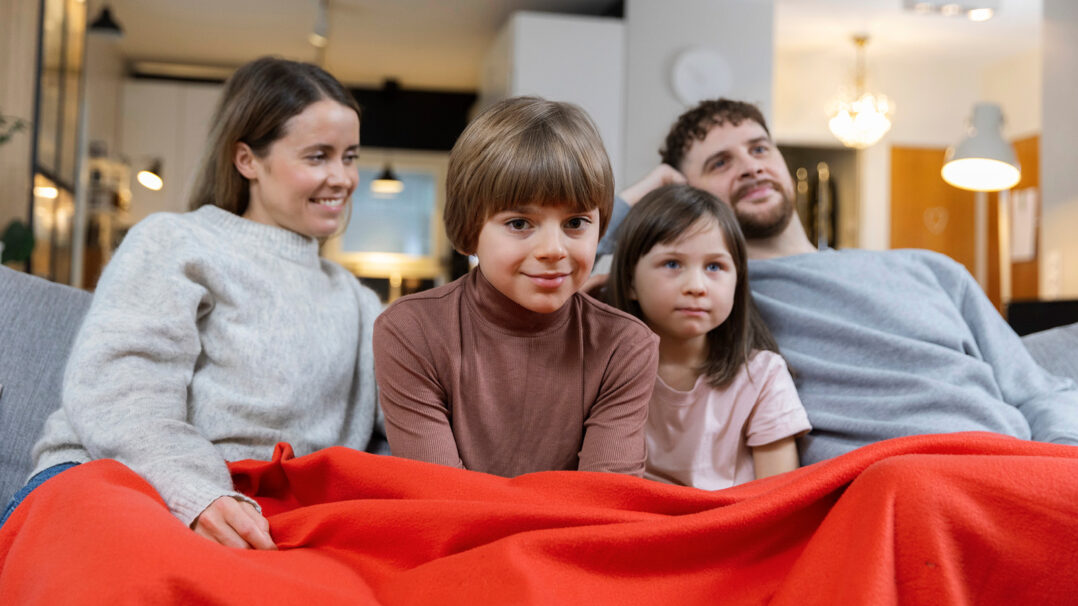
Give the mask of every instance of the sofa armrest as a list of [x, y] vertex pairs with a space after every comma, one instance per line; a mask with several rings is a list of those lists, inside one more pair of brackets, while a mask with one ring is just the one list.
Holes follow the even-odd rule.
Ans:
[[91, 300], [89, 292], [54, 283], [0, 266], [0, 382], [3, 386], [0, 392], [0, 504], [6, 504], [12, 495], [25, 481], [31, 469], [31, 448], [40, 435], [46, 417], [60, 405], [63, 370], [73, 341]]
[[1033, 333], [1022, 337], [1022, 341], [1034, 359], [1044, 368], [1053, 374], [1069, 378], [1078, 383], [1078, 323], [1071, 324]]

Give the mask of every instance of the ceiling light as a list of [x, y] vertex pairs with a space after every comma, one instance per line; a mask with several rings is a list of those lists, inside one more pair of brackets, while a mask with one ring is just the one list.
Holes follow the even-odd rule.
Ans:
[[941, 173], [944, 180], [955, 187], [977, 191], [998, 191], [1013, 188], [1021, 178], [1020, 166], [1012, 146], [1002, 138], [1003, 115], [999, 106], [991, 103], [978, 103], [974, 107], [965, 138], [957, 145], [947, 150]]
[[894, 111], [894, 105], [885, 95], [866, 91], [864, 49], [869, 37], [865, 35], [858, 35], [852, 38], [857, 48], [857, 60], [853, 93], [841, 96], [833, 108], [828, 125], [830, 130], [845, 146], [860, 149], [866, 148], [878, 142], [891, 127], [891, 117]]
[[903, 8], [919, 15], [933, 14], [951, 17], [965, 14], [971, 21], [985, 21], [992, 18], [999, 9], [1000, 0], [903, 0]]
[[114, 20], [109, 5], [104, 5], [96, 19], [89, 26], [89, 33], [101, 36], [119, 39], [123, 37], [123, 30], [119, 23]]
[[372, 193], [393, 195], [401, 192], [404, 188], [404, 184], [395, 174], [392, 170], [388, 163], [376, 179], [371, 182], [370, 189]]

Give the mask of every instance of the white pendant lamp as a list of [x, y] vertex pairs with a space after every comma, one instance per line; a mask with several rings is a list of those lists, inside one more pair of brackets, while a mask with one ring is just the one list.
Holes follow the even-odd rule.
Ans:
[[996, 103], [976, 103], [973, 109], [966, 138], [957, 145], [947, 150], [941, 175], [946, 182], [958, 188], [976, 191], [998, 191], [1013, 188], [1021, 179], [1021, 170], [1012, 145], [1004, 140], [1001, 132], [1003, 117], [1001, 109]]

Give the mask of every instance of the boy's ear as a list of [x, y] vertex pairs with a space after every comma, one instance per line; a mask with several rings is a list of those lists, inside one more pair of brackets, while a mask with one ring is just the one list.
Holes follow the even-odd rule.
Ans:
[[241, 142], [237, 142], [234, 149], [233, 158], [233, 162], [238, 172], [244, 177], [250, 180], [255, 178], [257, 174], [255, 163], [257, 159], [252, 149], [245, 143]]

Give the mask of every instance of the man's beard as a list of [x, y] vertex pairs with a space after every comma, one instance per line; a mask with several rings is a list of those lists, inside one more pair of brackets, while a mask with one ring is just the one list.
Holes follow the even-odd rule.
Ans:
[[[736, 201], [733, 206], [738, 222], [746, 239], [751, 240], [766, 239], [778, 235], [787, 227], [795, 212], [794, 202], [788, 194], [776, 183], [772, 182], [773, 189], [780, 195], [782, 203], [761, 214], [756, 209], [744, 210]], [[751, 185], [741, 188], [746, 191], [755, 185]], [[739, 196], [735, 195], [735, 199]]]

